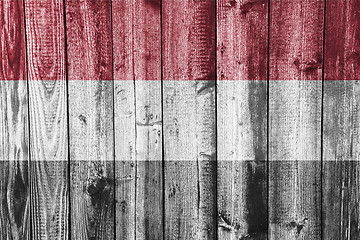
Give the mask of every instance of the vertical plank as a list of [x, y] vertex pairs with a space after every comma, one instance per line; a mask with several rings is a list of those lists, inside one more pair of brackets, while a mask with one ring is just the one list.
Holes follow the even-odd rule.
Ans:
[[29, 223], [30, 203], [28, 175], [28, 163], [24, 161], [0, 161], [0, 196], [2, 200], [0, 212], [0, 228], [1, 226], [0, 235], [1, 239], [13, 239], [17, 240], [22, 239], [30, 239], [30, 227]]
[[136, 186], [136, 231], [135, 235], [136, 239], [154, 239], [159, 240], [163, 239], [163, 198], [162, 173], [163, 169], [162, 164], [162, 108], [161, 75], [161, 15], [160, 17], [161, 3], [157, 0], [137, 1], [134, 10], [134, 31], [133, 35], [134, 39], [133, 45], [134, 57], [134, 70], [136, 113], [136, 159], [137, 163]]
[[360, 171], [359, 159], [360, 155], [359, 127], [360, 107], [360, 86], [358, 80], [360, 80], [359, 57], [360, 44], [359, 40], [360, 34], [360, 17], [359, 13], [360, 7], [359, 1], [353, 0], [349, 1], [328, 1], [326, 5], [325, 52], [324, 75], [325, 79], [324, 90], [323, 136], [324, 140], [323, 165], [323, 235], [324, 239], [357, 239], [360, 235], [359, 227], [360, 221], [360, 189], [359, 185]]
[[163, 96], [165, 175], [165, 239], [216, 239], [216, 150], [215, 81], [216, 77], [215, 60], [216, 2], [205, 0], [189, 0], [185, 1], [166, 0], [162, 2], [163, 23]]
[[321, 146], [321, 109], [322, 81], [323, 21], [324, 1], [320, 0], [291, 1], [275, 0], [270, 2], [270, 15], [269, 98], [269, 221], [270, 239], [321, 239], [321, 158], [320, 154]]
[[0, 2], [0, 43], [1, 41], [0, 54], [2, 57], [0, 61], [0, 199], [2, 199], [0, 206], [0, 239], [30, 239], [29, 222], [29, 207], [28, 164], [28, 113], [28, 105], [26, 77], [25, 27], [24, 26], [23, 1], [13, 1], [8, 0]]
[[57, 0], [35, 1], [25, 0], [25, 11], [28, 64], [29, 90], [30, 136], [30, 171], [31, 203], [32, 239], [45, 239], [50, 238], [67, 239], [68, 231], [68, 213], [67, 154], [67, 109], [66, 86], [65, 47], [63, 7], [63, 1]]
[[1, 45], [0, 52], [2, 57], [0, 63], [0, 119], [1, 123], [0, 130], [0, 161], [11, 160], [28, 160], [28, 118], [27, 114], [28, 108], [27, 103], [26, 60], [24, 17], [23, 1], [11, 1], [7, 0], [0, 3], [0, 37]]
[[120, 183], [116, 190], [116, 199], [119, 204], [117, 208], [117, 235], [122, 239], [162, 239], [163, 234], [162, 217], [163, 210], [162, 189], [162, 135], [161, 90], [161, 29], [160, 2], [152, 1], [113, 1], [113, 8], [114, 70], [114, 75], [115, 83], [116, 94], [115, 101], [116, 122], [115, 126], [116, 142], [116, 171], [117, 178]]
[[219, 239], [266, 239], [268, 229], [267, 224], [267, 169], [266, 165], [267, 155], [267, 62], [268, 30], [268, 10], [267, 1], [253, 1], [243, 0], [239, 1], [223, 0], [217, 0], [217, 59], [218, 89], [217, 96], [218, 122], [217, 126], [218, 140], [218, 216], [218, 235]]
[[135, 95], [134, 54], [133, 47], [134, 38], [133, 34], [134, 30], [134, 18], [133, 20], [135, 1], [124, 1], [116, 0], [112, 2], [113, 26], [113, 41], [114, 91], [114, 99], [115, 147], [115, 174], [116, 178], [115, 195], [116, 204], [115, 206], [116, 214], [115, 218], [116, 232], [116, 238], [124, 240], [135, 239], [136, 215], [136, 159], [135, 155], [136, 147]]
[[114, 152], [113, 121], [112, 41], [111, 36], [111, 1], [107, 0], [102, 1], [92, 0], [79, 1], [65, 0], [68, 65], [69, 91], [69, 101], [70, 167], [71, 226], [71, 239], [114, 239]]
[[320, 0], [292, 1], [275, 0], [270, 2], [270, 38], [269, 101], [269, 229], [270, 239], [321, 239], [321, 165], [320, 148], [321, 140], [321, 107], [322, 85], [322, 81], [323, 21], [324, 1]]

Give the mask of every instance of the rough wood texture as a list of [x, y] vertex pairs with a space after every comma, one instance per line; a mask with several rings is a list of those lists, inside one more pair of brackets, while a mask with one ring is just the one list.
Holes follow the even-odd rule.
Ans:
[[190, 0], [186, 1], [166, 0], [162, 2], [163, 10], [163, 72], [164, 76], [163, 89], [164, 118], [165, 186], [165, 239], [216, 239], [216, 194], [214, 190], [216, 186], [216, 151], [215, 90], [215, 80], [216, 76], [215, 63], [215, 32], [216, 6], [215, 1], [198, 1]]
[[115, 129], [116, 139], [120, 141], [116, 152], [116, 177], [119, 183], [116, 189], [117, 209], [117, 235], [122, 239], [162, 239], [163, 235], [162, 216], [163, 211], [162, 188], [162, 129], [161, 96], [161, 28], [160, 4], [156, 1], [135, 1], [117, 1], [113, 2], [114, 76], [114, 80], [125, 80], [115, 82], [115, 104], [116, 120]]
[[7, 0], [0, 3], [0, 43], [1, 41], [0, 53], [2, 57], [0, 61], [0, 151], [0, 160], [28, 160], [28, 140], [27, 91], [26, 78], [26, 55], [24, 27], [23, 5], [23, 1], [13, 1]]
[[0, 80], [0, 152], [0, 161], [28, 160], [29, 143], [28, 116], [28, 101], [27, 82], [23, 80]]
[[180, 239], [305, 239], [360, 239], [360, 208], [360, 136], [359, 132], [360, 106], [360, 44], [360, 4], [357, 0], [105, 0], [0, 0], [0, 239], [151, 239], [155, 240]]
[[69, 89], [69, 111], [70, 157], [71, 167], [70, 171], [71, 221], [71, 239], [114, 239], [114, 234], [114, 148], [113, 125], [113, 85], [112, 66], [111, 4], [109, 0], [100, 1], [96, 0], [77, 1], [66, 0], [66, 22]]
[[30, 203], [28, 180], [28, 132], [27, 99], [26, 70], [26, 59], [24, 26], [23, 1], [14, 1], [6, 0], [0, 2], [0, 43], [1, 41], [0, 54], [2, 57], [0, 61], [0, 200], [0, 239], [12, 239], [16, 240], [25, 239], [30, 239], [29, 220], [29, 201]]
[[324, 2], [319, 0], [293, 1], [274, 0], [270, 2], [270, 18], [269, 95], [269, 211], [270, 239], [321, 239], [321, 234], [321, 146], [321, 104], [322, 84], [323, 18]]
[[323, 179], [323, 239], [354, 239], [359, 238], [360, 234], [359, 226], [360, 222], [360, 186], [359, 182], [360, 170], [359, 158], [360, 154], [359, 128], [360, 110], [360, 86], [358, 81], [345, 81], [349, 80], [360, 80], [359, 59], [358, 55], [360, 48], [359, 40], [360, 34], [360, 17], [359, 13], [360, 7], [359, 1], [330, 1], [326, 2], [325, 37], [324, 91], [323, 136], [324, 140]]
[[115, 146], [115, 174], [116, 178], [115, 193], [115, 206], [116, 214], [115, 218], [116, 230], [116, 238], [124, 240], [135, 239], [136, 215], [136, 148], [135, 93], [134, 70], [134, 61], [133, 46], [134, 38], [133, 33], [135, 29], [133, 15], [135, 1], [113, 1], [112, 5], [113, 21], [113, 62], [114, 80], [119, 80], [114, 82], [114, 98]]
[[267, 231], [267, 175], [266, 171], [267, 145], [266, 127], [267, 123], [267, 74], [268, 16], [267, 1], [260, 1], [254, 2], [245, 0], [241, 1], [218, 0], [217, 17], [217, 73], [219, 81], [217, 85], [217, 104], [218, 162], [218, 233], [219, 239], [266, 239]]
[[0, 196], [1, 200], [0, 205], [0, 228], [1, 226], [0, 235], [1, 239], [9, 239], [20, 240], [30, 239], [30, 227], [29, 223], [30, 203], [30, 199], [28, 177], [28, 162], [24, 161], [0, 161]]
[[162, 113], [161, 70], [161, 17], [160, 15], [161, 5], [158, 0], [145, 0], [136, 3], [134, 15], [134, 43], [133, 47], [135, 63], [134, 67], [136, 115], [136, 159], [137, 163], [136, 186], [136, 239], [153, 239], [159, 240], [163, 239], [163, 217], [162, 155]]
[[0, 80], [26, 80], [26, 56], [24, 23], [23, 4], [22, 0], [5, 0], [0, 2], [0, 37], [1, 45], [0, 52], [2, 57], [0, 63]]
[[68, 239], [68, 212], [67, 149], [68, 145], [67, 138], [66, 76], [63, 2], [50, 0], [41, 2], [25, 1], [25, 15], [28, 61], [30, 132], [30, 163], [29, 174], [31, 190], [31, 219], [32, 239], [47, 239], [51, 238], [62, 239]]
[[31, 156], [31, 160], [37, 161], [52, 160], [67, 160], [68, 151], [67, 132], [67, 112], [66, 77], [65, 46], [63, 10], [63, 2], [47, 0], [41, 2], [29, 1], [25, 1], [25, 5], [27, 33], [28, 68], [29, 84], [29, 103], [31, 142], [30, 146]]

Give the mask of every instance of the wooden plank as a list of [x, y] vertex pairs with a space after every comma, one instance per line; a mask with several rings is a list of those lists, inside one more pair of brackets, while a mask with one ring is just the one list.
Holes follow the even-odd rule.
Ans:
[[17, 240], [22, 239], [30, 239], [30, 227], [29, 223], [30, 205], [28, 174], [28, 162], [24, 161], [0, 161], [0, 196], [2, 200], [0, 207], [0, 225], [1, 229], [0, 234], [1, 239], [13, 239]]
[[43, 239], [51, 238], [66, 239], [68, 235], [68, 193], [67, 174], [68, 160], [67, 122], [66, 74], [65, 57], [65, 39], [64, 34], [63, 1], [25, 1], [26, 38], [27, 42], [29, 89], [30, 139], [30, 168], [29, 172], [31, 191], [31, 219], [32, 239]]
[[217, 9], [217, 69], [218, 79], [217, 98], [218, 168], [218, 231], [218, 239], [266, 239], [268, 229], [267, 222], [267, 169], [266, 165], [267, 155], [267, 74], [268, 14], [267, 1], [259, 1], [255, 2], [244, 0], [239, 1], [223, 0], [218, 0]]
[[116, 212], [117, 234], [122, 239], [162, 239], [163, 235], [162, 216], [163, 211], [162, 190], [162, 124], [161, 101], [161, 27], [160, 4], [155, 1], [140, 1], [136, 2], [130, 1], [114, 1], [112, 5], [113, 9], [114, 75], [115, 82], [116, 93], [115, 98], [115, 117], [116, 151], [116, 177], [119, 183], [116, 190], [116, 198], [118, 205]]
[[70, 160], [71, 167], [70, 171], [71, 221], [71, 239], [114, 239], [114, 154], [113, 119], [113, 88], [112, 65], [111, 1], [107, 0], [102, 1], [92, 0], [81, 1], [65, 0], [68, 65], [69, 91], [69, 108]]
[[163, 239], [163, 188], [162, 181], [163, 177], [162, 154], [162, 113], [161, 58], [161, 14], [160, 16], [161, 5], [158, 0], [137, 1], [134, 10], [134, 30], [133, 34], [134, 40], [133, 46], [134, 56], [135, 101], [136, 103], [136, 159], [137, 163], [136, 186], [136, 231], [135, 235], [136, 239], [155, 239], [159, 240]]
[[358, 81], [343, 81], [347, 80], [360, 80], [359, 59], [358, 54], [360, 46], [358, 41], [360, 32], [360, 17], [358, 13], [360, 6], [358, 1], [352, 0], [350, 1], [330, 1], [326, 3], [325, 53], [324, 74], [325, 80], [333, 80], [324, 82], [324, 95], [323, 136], [324, 140], [323, 181], [323, 234], [324, 239], [357, 239], [360, 235], [359, 227], [360, 221], [360, 190], [359, 186], [360, 170], [359, 158], [360, 154], [359, 128], [360, 106], [360, 99], [359, 94], [360, 86]]
[[6, 0], [0, 2], [0, 40], [1, 44], [0, 53], [2, 57], [0, 61], [0, 199], [3, 199], [0, 203], [0, 238], [17, 240], [22, 239], [30, 239], [29, 220], [29, 212], [30, 202], [28, 176], [28, 163], [29, 157], [28, 150], [29, 146], [28, 139], [29, 135], [28, 128], [28, 105], [26, 75], [25, 27], [24, 26], [23, 1], [14, 1]]
[[26, 75], [26, 60], [25, 33], [23, 7], [23, 2], [6, 0], [0, 3], [0, 38], [1, 44], [0, 53], [2, 57], [0, 61], [0, 123], [0, 161], [15, 160], [28, 160], [28, 118], [27, 114], [28, 108], [27, 88]]
[[321, 114], [322, 80], [322, 68], [324, 1], [320, 0], [292, 1], [275, 0], [270, 2], [270, 15], [269, 98], [269, 227], [270, 239], [321, 239]]
[[162, 2], [163, 46], [163, 96], [165, 175], [165, 239], [216, 239], [216, 221], [217, 217], [216, 210], [216, 151], [215, 80], [216, 76], [215, 61], [216, 2], [207, 0], [199, 1], [190, 0], [186, 1], [166, 0]]
[[123, 240], [132, 239], [136, 239], [135, 235], [136, 219], [136, 148], [135, 93], [134, 70], [134, 58], [133, 45], [134, 39], [133, 35], [134, 27], [134, 23], [133, 18], [135, 1], [113, 1], [112, 5], [113, 33], [113, 55], [114, 77], [114, 94], [114, 98], [115, 146], [115, 174], [117, 181], [115, 187], [115, 212], [116, 237]]

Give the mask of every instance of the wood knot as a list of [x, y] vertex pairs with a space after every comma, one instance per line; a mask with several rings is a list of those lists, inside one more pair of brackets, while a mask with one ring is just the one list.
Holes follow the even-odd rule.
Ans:
[[233, 8], [235, 6], [237, 2], [235, 1], [237, 0], [230, 0], [230, 4]]
[[240, 225], [237, 223], [231, 223], [230, 219], [224, 214], [226, 213], [220, 213], [218, 216], [218, 226], [222, 228], [223, 228], [223, 230], [231, 232], [234, 232], [240, 229]]
[[249, 1], [245, 3], [240, 6], [241, 13], [245, 15], [251, 11], [255, 11], [253, 10], [257, 7], [260, 7], [265, 6], [265, 5], [267, 1], [265, 0], [252, 0], [254, 1]]
[[82, 114], [80, 114], [78, 118], [79, 118], [80, 122], [85, 125], [87, 124], [86, 116], [85, 116]]
[[104, 177], [100, 177], [93, 180], [87, 187], [87, 192], [91, 198], [92, 205], [97, 205], [101, 202], [107, 202], [113, 185], [113, 181], [109, 178]]
[[216, 81], [214, 80], [200, 80], [196, 82], [196, 89], [197, 95], [203, 95], [207, 93], [211, 92], [215, 89]]
[[322, 68], [322, 58], [320, 54], [317, 55], [316, 58], [308, 61], [300, 62], [300, 60], [298, 58], [294, 60], [293, 64], [295, 65], [298, 70], [298, 71], [311, 74], [312, 73], [313, 73], [317, 70]]
[[154, 8], [159, 8], [160, 10], [161, 4], [161, 0], [145, 0], [145, 4], [146, 4]]
[[128, 205], [126, 201], [123, 201], [120, 203], [122, 212], [125, 212], [127, 208]]
[[295, 230], [297, 235], [300, 235], [301, 232], [308, 222], [308, 218], [304, 218], [303, 220], [296, 222], [298, 221], [292, 221], [288, 223], [285, 224], [285, 226], [289, 229], [293, 229]]

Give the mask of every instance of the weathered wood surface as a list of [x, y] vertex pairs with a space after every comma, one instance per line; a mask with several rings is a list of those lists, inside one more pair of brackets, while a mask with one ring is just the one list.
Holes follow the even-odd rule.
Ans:
[[16, 240], [25, 239], [30, 239], [30, 200], [28, 176], [28, 163], [24, 161], [0, 161], [0, 196], [2, 200], [0, 206], [0, 228], [1, 226], [0, 235], [1, 239], [12, 239]]
[[121, 239], [163, 239], [163, 231], [162, 156], [162, 111], [161, 80], [161, 4], [157, 1], [140, 1], [136, 2], [130, 0], [126, 1], [113, 1], [113, 12], [114, 69], [114, 80], [122, 80], [115, 82], [115, 136], [119, 143], [115, 151], [116, 178], [118, 184], [115, 191], [117, 204], [116, 215], [117, 231], [116, 235]]
[[113, 62], [114, 80], [119, 80], [114, 82], [114, 108], [115, 158], [115, 174], [117, 178], [115, 188], [115, 214], [116, 234], [117, 239], [136, 239], [135, 235], [136, 217], [136, 128], [134, 67], [135, 62], [133, 48], [135, 24], [134, 23], [134, 11], [135, 1], [113, 1], [112, 5], [113, 41]]
[[163, 40], [163, 105], [164, 126], [165, 202], [165, 239], [212, 239], [216, 238], [216, 183], [216, 150], [215, 91], [215, 80], [216, 76], [215, 63], [215, 32], [216, 6], [215, 1], [198, 1], [190, 0], [186, 1], [166, 0], [162, 2]]
[[63, 15], [64, 7], [62, 1], [54, 1], [48, 0], [40, 3], [32, 1], [25, 1], [27, 40], [28, 66], [29, 86], [29, 98], [30, 130], [31, 134], [30, 143], [31, 160], [36, 161], [67, 160], [68, 145], [67, 136], [67, 108], [66, 75], [64, 23]]
[[106, 0], [102, 1], [92, 0], [81, 1], [65, 0], [68, 67], [69, 103], [69, 119], [70, 176], [70, 197], [71, 215], [70, 219], [71, 233], [71, 239], [114, 239], [114, 233], [114, 155], [113, 110], [113, 87], [112, 60], [111, 1]]
[[217, 110], [218, 176], [218, 235], [219, 239], [266, 239], [268, 229], [267, 222], [267, 170], [266, 166], [267, 154], [267, 76], [268, 14], [267, 1], [260, 1], [255, 3], [244, 1], [217, 0], [217, 75], [218, 79], [217, 90]]
[[161, 0], [64, 0], [3, 0], [0, 4], [0, 239], [256, 239], [359, 239], [360, 156], [359, 151], [359, 40], [359, 4], [357, 0], [339, 1], [327, 0]]
[[31, 239], [46, 239], [50, 238], [67, 239], [68, 235], [68, 192], [67, 169], [67, 152], [68, 147], [67, 134], [66, 79], [66, 74], [64, 24], [63, 14], [64, 8], [62, 1], [49, 1], [40, 2], [30, 1], [25, 1], [25, 16], [28, 61], [29, 97], [30, 145], [30, 161], [29, 176], [31, 199]]
[[28, 100], [26, 76], [26, 57], [25, 34], [23, 7], [23, 2], [6, 0], [0, 2], [0, 41], [1, 45], [0, 50], [1, 55], [0, 66], [0, 144], [0, 160], [28, 160], [28, 154]]
[[321, 122], [323, 35], [324, 2], [319, 0], [291, 1], [276, 0], [270, 1], [269, 88], [269, 208], [269, 239], [321, 239]]
[[24, 239], [30, 239], [30, 227], [29, 223], [30, 201], [28, 175], [28, 119], [27, 88], [26, 75], [26, 56], [23, 5], [23, 1], [13, 1], [7, 0], [0, 2], [0, 54], [1, 56], [0, 65], [0, 82], [0, 200], [0, 238], [17, 240]]
[[358, 57], [360, 46], [359, 42], [360, 32], [360, 11], [360, 2], [352, 0], [353, 1], [330, 1], [326, 2], [325, 36], [324, 91], [323, 136], [324, 140], [323, 184], [323, 239], [354, 239], [359, 238], [360, 234], [359, 226], [360, 222], [360, 186], [359, 182], [360, 172], [359, 160], [360, 156], [360, 136], [359, 132], [360, 106], [360, 87], [359, 82], [353, 80], [360, 80], [360, 71]]

